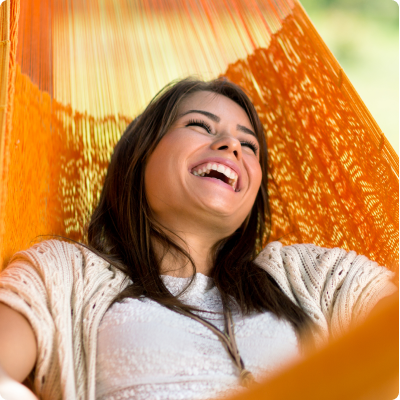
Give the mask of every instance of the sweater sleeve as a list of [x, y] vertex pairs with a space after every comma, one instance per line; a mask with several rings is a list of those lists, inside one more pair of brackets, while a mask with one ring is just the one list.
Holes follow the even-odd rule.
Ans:
[[328, 249], [309, 244], [292, 245], [283, 247], [280, 242], [274, 242], [267, 245], [257, 258], [256, 263], [273, 277], [282, 290], [286, 294], [310, 316], [316, 327], [314, 334], [317, 343], [323, 343], [330, 337], [338, 337], [347, 331], [351, 325], [356, 324], [363, 321], [379, 300], [396, 292], [397, 288], [391, 281], [394, 273], [363, 256], [358, 255], [353, 251], [348, 252], [338, 248]]
[[73, 358], [68, 349], [73, 348], [69, 344], [73, 340], [71, 336], [71, 315], [72, 287], [74, 279], [73, 274], [80, 268], [73, 268], [70, 264], [83, 265], [79, 250], [74, 246], [64, 242], [52, 240], [40, 243], [29, 249], [15, 254], [7, 267], [0, 275], [0, 302], [4, 303], [21, 313], [30, 323], [35, 333], [38, 350], [37, 361], [35, 367], [34, 390], [40, 399], [75, 399], [75, 390]]

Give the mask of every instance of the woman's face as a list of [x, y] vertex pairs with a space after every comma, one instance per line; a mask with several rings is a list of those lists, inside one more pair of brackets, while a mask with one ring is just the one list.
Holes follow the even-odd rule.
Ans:
[[149, 158], [145, 172], [145, 186], [147, 199], [156, 220], [174, 231], [184, 229], [186, 224], [190, 229], [197, 229], [201, 226], [219, 230], [222, 236], [232, 234], [243, 222], [253, 207], [261, 182], [262, 174], [259, 159], [258, 141], [246, 112], [236, 103], [227, 97], [210, 92], [203, 91], [193, 93], [184, 99], [179, 107], [176, 120]]

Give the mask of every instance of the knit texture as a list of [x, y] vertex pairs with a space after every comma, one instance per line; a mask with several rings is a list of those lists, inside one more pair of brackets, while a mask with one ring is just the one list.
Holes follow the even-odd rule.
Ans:
[[[40, 399], [49, 400], [66, 399], [71, 400], [80, 399], [95, 400], [96, 355], [97, 335], [100, 322], [115, 296], [129, 283], [125, 275], [85, 248], [65, 242], [50, 240], [38, 244], [28, 250], [15, 254], [7, 268], [0, 274], [0, 301], [17, 310], [29, 320], [35, 333], [38, 346], [38, 354], [34, 382], [34, 389]], [[289, 298], [305, 310], [317, 325], [314, 334], [319, 344], [323, 343], [330, 337], [335, 337], [345, 332], [351, 325], [362, 320], [380, 299], [395, 292], [397, 287], [390, 281], [393, 273], [362, 256], [339, 249], [327, 249], [307, 244], [295, 245], [284, 247], [278, 242], [272, 242], [261, 252], [256, 261], [259, 266], [269, 272]]]

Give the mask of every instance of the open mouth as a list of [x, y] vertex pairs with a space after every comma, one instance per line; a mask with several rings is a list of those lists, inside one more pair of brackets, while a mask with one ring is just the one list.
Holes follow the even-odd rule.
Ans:
[[224, 165], [217, 163], [208, 163], [206, 164], [202, 164], [192, 169], [191, 173], [196, 176], [214, 178], [222, 181], [232, 187], [234, 191], [238, 191], [236, 189], [237, 185], [238, 177], [237, 173], [230, 168]]

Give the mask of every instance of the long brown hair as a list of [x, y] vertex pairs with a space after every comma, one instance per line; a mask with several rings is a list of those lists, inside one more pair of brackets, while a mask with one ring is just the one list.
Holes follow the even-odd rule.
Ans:
[[298, 332], [310, 321], [307, 315], [284, 294], [270, 275], [253, 262], [262, 245], [268, 238], [270, 230], [270, 215], [268, 197], [267, 148], [262, 125], [255, 109], [248, 97], [240, 87], [224, 79], [219, 79], [208, 82], [191, 79], [186, 79], [170, 84], [156, 95], [142, 114], [129, 125], [116, 146], [110, 163], [99, 203], [92, 216], [88, 228], [88, 245], [99, 255], [124, 272], [132, 282], [114, 301], [120, 301], [127, 297], [136, 298], [143, 296], [150, 298], [171, 309], [178, 307], [190, 311], [195, 309], [180, 302], [179, 296], [173, 296], [166, 287], [160, 277], [160, 267], [153, 245], [154, 239], [162, 244], [165, 251], [174, 250], [185, 256], [192, 265], [195, 274], [196, 268], [188, 253], [166, 235], [153, 218], [145, 195], [144, 174], [148, 158], [174, 122], [179, 106], [186, 96], [198, 91], [209, 91], [228, 97], [244, 109], [258, 138], [260, 149], [260, 161], [262, 172], [262, 182], [252, 210], [240, 228], [232, 235], [216, 244], [214, 248], [214, 265], [210, 274], [220, 292], [224, 306], [237, 306], [245, 314], [267, 310], [290, 321]]

